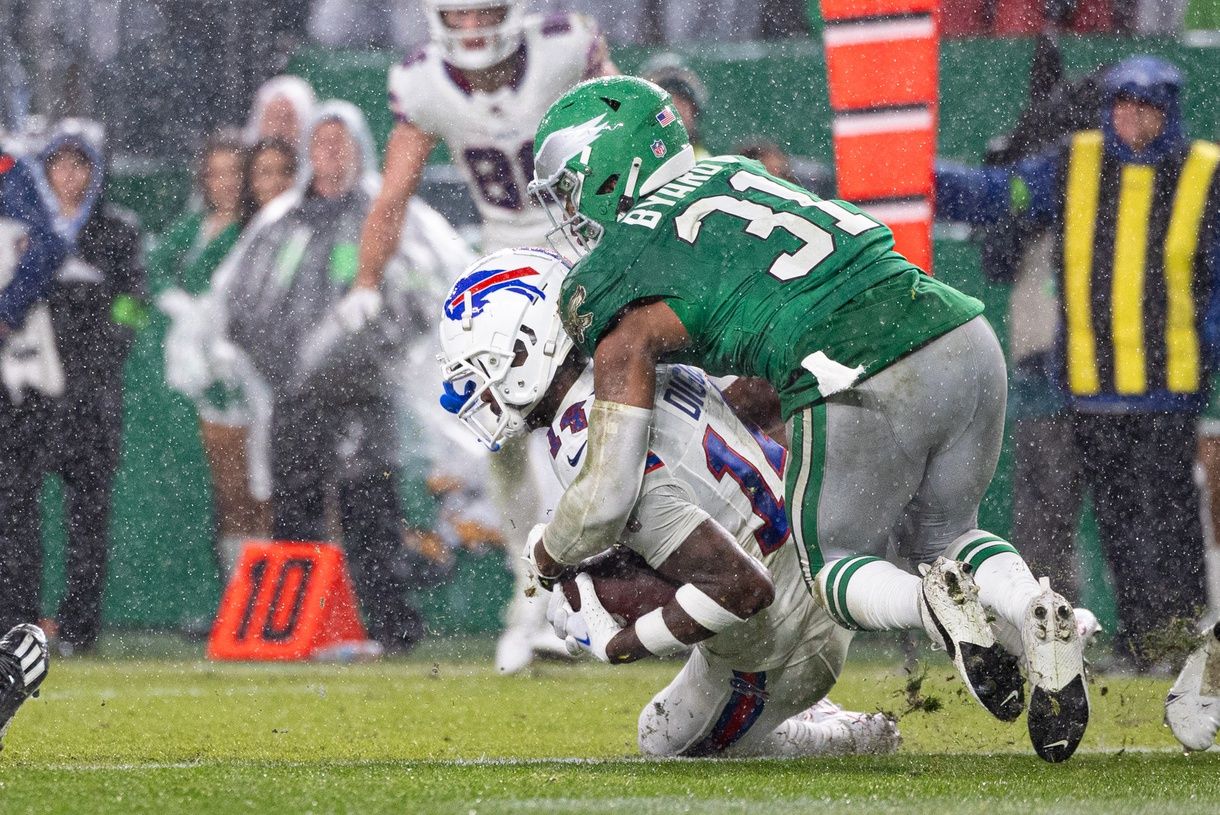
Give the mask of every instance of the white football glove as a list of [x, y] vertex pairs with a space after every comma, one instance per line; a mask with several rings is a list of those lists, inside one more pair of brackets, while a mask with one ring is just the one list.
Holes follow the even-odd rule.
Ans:
[[569, 635], [569, 621], [576, 613], [571, 608], [562, 589], [558, 587], [550, 593], [546, 613], [546, 618], [558, 638], [566, 641]]
[[335, 314], [341, 326], [348, 332], [353, 334], [359, 332], [373, 319], [378, 315], [382, 307], [382, 296], [378, 290], [362, 287], [353, 287], [337, 304]]
[[[586, 572], [576, 576], [576, 584], [580, 595], [581, 611], [573, 612], [568, 608], [569, 613], [565, 621], [566, 636], [565, 643], [570, 653], [576, 654], [582, 649], [587, 651], [600, 661], [609, 662], [606, 650], [609, 642], [621, 629], [613, 617], [604, 607], [597, 596], [592, 579]], [[562, 595], [561, 591], [555, 593]]]

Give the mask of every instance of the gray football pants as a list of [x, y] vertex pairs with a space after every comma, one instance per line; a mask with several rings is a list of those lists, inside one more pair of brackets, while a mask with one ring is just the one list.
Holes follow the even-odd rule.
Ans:
[[913, 563], [931, 562], [959, 536], [977, 527], [978, 507], [994, 473], [1002, 444], [1007, 386], [1005, 360], [990, 324], [981, 315], [915, 351], [864, 382], [794, 415], [788, 428], [791, 445], [785, 488], [793, 530], [807, 555], [812, 574], [827, 561], [850, 554], [866, 554], [884, 558], [891, 543]]

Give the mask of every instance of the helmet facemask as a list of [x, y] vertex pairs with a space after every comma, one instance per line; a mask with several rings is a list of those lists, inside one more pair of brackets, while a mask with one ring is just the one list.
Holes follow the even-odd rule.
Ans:
[[[568, 267], [562, 258], [542, 250], [527, 249], [502, 251], [474, 264], [456, 285], [458, 290], [467, 285], [465, 294], [450, 293], [441, 328], [443, 352], [440, 358], [448, 398], [461, 401], [455, 413], [483, 444], [496, 451], [505, 440], [528, 432], [528, 416], [547, 393], [555, 374], [572, 348], [572, 341], [563, 330], [558, 311], [559, 288]], [[499, 271], [503, 268], [531, 271], [531, 276], [521, 278], [522, 287], [489, 295], [483, 303], [476, 303], [470, 293], [482, 284], [468, 282], [485, 270]]]
[[[425, 4], [433, 41], [441, 45], [445, 53], [446, 61], [463, 70], [482, 70], [492, 67], [510, 56], [521, 43], [523, 27], [521, 0], [428, 0]], [[477, 28], [467, 29], [453, 28], [445, 22], [445, 12], [472, 11], [503, 8], [504, 12], [501, 21]], [[465, 43], [471, 40], [482, 40], [483, 47], [471, 48]]]
[[577, 169], [570, 165], [579, 165], [575, 161], [562, 167], [551, 176], [531, 181], [528, 188], [530, 194], [546, 213], [553, 227], [547, 234], [548, 243], [559, 253], [575, 257], [582, 257], [594, 248], [604, 234], [604, 227], [580, 211], [580, 204], [588, 167]]

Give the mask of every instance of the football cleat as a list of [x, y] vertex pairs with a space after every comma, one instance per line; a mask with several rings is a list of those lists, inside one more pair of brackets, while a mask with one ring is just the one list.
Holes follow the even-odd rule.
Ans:
[[815, 723], [819, 723], [835, 717], [845, 713], [843, 708], [830, 700], [828, 697], [824, 697], [809, 708], [797, 715], [803, 720]]
[[19, 624], [0, 639], [0, 740], [4, 736], [14, 715], [27, 698], [36, 695], [49, 667], [49, 650], [46, 636], [40, 627], [32, 624]]
[[1090, 709], [1084, 672], [1083, 643], [1074, 609], [1062, 596], [1050, 589], [1048, 579], [1044, 577], [1040, 581], [1042, 592], [1030, 602], [1021, 631], [1029, 682], [1031, 687], [1028, 716], [1028, 728], [1035, 751], [1044, 760], [1054, 763], [1064, 761], [1074, 753], [1088, 725]]
[[[817, 746], [811, 755], [882, 755], [896, 753], [901, 743], [901, 737], [896, 721], [883, 713], [866, 713], [843, 710], [830, 702], [828, 707], [819, 702], [807, 710], [797, 714], [795, 718], [808, 723]], [[830, 713], [829, 708], [833, 708], [838, 712]]]
[[1190, 654], [1185, 665], [1167, 696], [1165, 704], [1165, 720], [1178, 740], [1189, 751], [1203, 751], [1212, 746], [1220, 726], [1220, 622], [1208, 634], [1203, 644]]
[[1023, 709], [1023, 683], [1017, 659], [997, 643], [984, 610], [978, 599], [978, 590], [967, 564], [941, 557], [930, 566], [922, 563], [921, 613], [925, 629], [935, 646], [943, 647], [974, 698], [994, 716], [1002, 721], [1014, 721]]
[[508, 675], [519, 673], [529, 666], [533, 660], [533, 651], [530, 632], [521, 627], [508, 627], [501, 635], [497, 642], [495, 654], [495, 668], [498, 673]]

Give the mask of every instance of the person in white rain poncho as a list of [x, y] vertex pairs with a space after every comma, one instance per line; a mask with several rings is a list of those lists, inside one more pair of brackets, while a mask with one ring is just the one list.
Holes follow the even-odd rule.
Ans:
[[[402, 538], [398, 481], [400, 450], [395, 418], [395, 377], [410, 328], [412, 308], [406, 274], [388, 276], [382, 291], [388, 308], [359, 332], [346, 331], [336, 308], [355, 276], [356, 240], [370, 201], [378, 186], [371, 138], [363, 115], [350, 103], [333, 101], [320, 105], [306, 135], [309, 160], [294, 189], [272, 202], [258, 215], [213, 280], [206, 321], [223, 332], [201, 344], [210, 374], [238, 386], [252, 415], [251, 446], [267, 446], [269, 458], [252, 449], [252, 469], [270, 472], [273, 535], [278, 539], [319, 540], [328, 538], [325, 497], [333, 485], [342, 534], [370, 634], [389, 650], [407, 648], [423, 633], [420, 618], [405, 600], [403, 578], [394, 568]], [[449, 256], [463, 261], [466, 251], [444, 219], [418, 201], [406, 227], [406, 265], [434, 276]]]
[[295, 147], [302, 147], [302, 135], [313, 116], [317, 101], [312, 87], [301, 77], [290, 75], [280, 75], [264, 82], [256, 92], [242, 136], [246, 144], [252, 145], [261, 140], [276, 138], [287, 142]]

